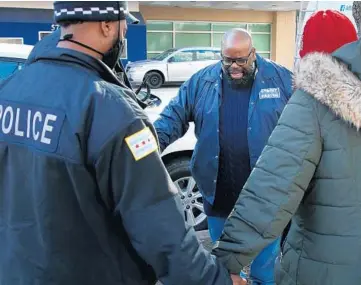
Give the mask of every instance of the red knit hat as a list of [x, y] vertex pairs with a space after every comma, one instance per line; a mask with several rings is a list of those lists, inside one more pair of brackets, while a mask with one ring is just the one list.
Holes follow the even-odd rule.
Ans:
[[348, 43], [358, 40], [356, 29], [350, 20], [343, 14], [335, 10], [322, 10], [314, 13], [306, 23], [303, 33], [302, 42], [302, 47], [299, 53], [301, 58], [307, 54], [313, 52], [318, 52], [331, 53], [340, 47]]

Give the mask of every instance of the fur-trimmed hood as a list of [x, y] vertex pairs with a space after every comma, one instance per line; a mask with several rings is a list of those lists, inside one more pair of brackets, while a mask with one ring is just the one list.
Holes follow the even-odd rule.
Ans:
[[294, 82], [295, 88], [303, 90], [313, 96], [319, 101], [331, 109], [344, 120], [354, 125], [357, 129], [361, 129], [361, 80], [349, 70], [347, 65], [336, 59], [331, 55], [319, 53], [314, 53], [306, 56], [302, 59], [294, 73]]

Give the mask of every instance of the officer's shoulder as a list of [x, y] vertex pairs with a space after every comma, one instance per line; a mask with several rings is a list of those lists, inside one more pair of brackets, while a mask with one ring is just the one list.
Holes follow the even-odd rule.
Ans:
[[[126, 116], [131, 117], [138, 117], [145, 118], [145, 114], [137, 102], [133, 90], [123, 87], [118, 86], [114, 84], [103, 81], [98, 81], [96, 88], [101, 90], [100, 94], [101, 94], [100, 98], [97, 98], [101, 105], [108, 110], [109, 114], [118, 118]], [[112, 111], [115, 111], [115, 114], [112, 114]]]
[[[99, 135], [105, 139], [113, 134], [121, 132], [128, 127], [136, 120], [147, 120], [148, 118], [136, 101], [134, 92], [130, 89], [121, 87], [105, 81], [97, 81], [95, 86], [96, 90], [91, 101], [94, 106], [90, 108], [93, 118], [93, 123]], [[98, 129], [99, 122], [108, 122], [105, 128]]]
[[92, 105], [89, 109], [91, 113], [91, 134], [88, 140], [89, 154], [92, 160], [96, 158], [107, 143], [114, 140], [119, 141], [124, 140], [127, 131], [135, 122], [140, 121], [147, 122], [149, 119], [134, 99], [134, 94], [132, 90], [120, 87], [104, 81], [99, 81], [95, 83], [96, 90], [91, 101], [93, 101]]

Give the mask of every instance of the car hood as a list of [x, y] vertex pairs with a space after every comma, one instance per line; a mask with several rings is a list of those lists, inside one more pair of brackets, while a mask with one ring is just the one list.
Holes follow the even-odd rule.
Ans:
[[131, 67], [146, 65], [147, 64], [159, 64], [163, 63], [163, 61], [153, 60], [139, 60], [141, 61], [131, 62], [127, 65]]

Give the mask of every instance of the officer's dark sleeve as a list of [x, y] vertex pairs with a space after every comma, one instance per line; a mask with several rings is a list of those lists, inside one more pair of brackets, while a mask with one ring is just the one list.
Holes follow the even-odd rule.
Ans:
[[124, 139], [142, 130], [147, 126], [154, 132], [151, 125], [140, 119], [136, 119], [128, 128], [115, 136], [105, 145], [96, 163], [97, 180], [104, 199], [111, 197], [116, 202], [113, 210], [115, 215], [120, 215], [125, 228], [134, 247], [142, 258], [153, 267], [159, 279], [166, 285], [191, 285], [232, 284], [228, 273], [218, 262], [215, 258], [200, 245], [193, 228], [186, 225], [184, 219], [179, 197], [173, 184], [162, 162], [157, 150], [143, 158], [136, 160]]
[[189, 127], [189, 122], [193, 120], [193, 104], [198, 80], [193, 76], [190, 80], [184, 83], [180, 88], [177, 96], [171, 100], [161, 113], [158, 119], [154, 122], [154, 126], [156, 130], [158, 136], [161, 152], [172, 143], [178, 139], [185, 135]]

